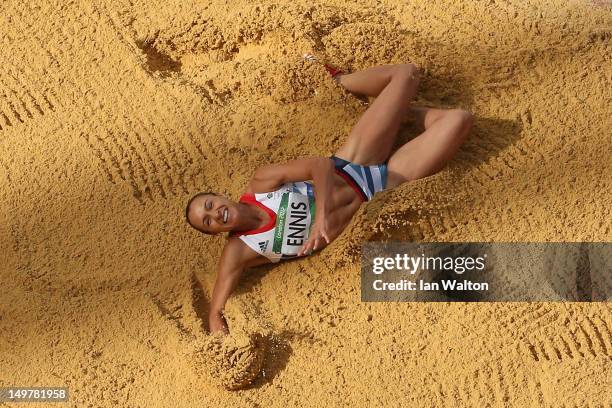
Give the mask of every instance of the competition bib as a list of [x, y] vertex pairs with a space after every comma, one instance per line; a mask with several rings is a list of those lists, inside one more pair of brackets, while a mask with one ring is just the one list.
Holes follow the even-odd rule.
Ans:
[[301, 247], [308, 238], [314, 217], [315, 206], [314, 199], [311, 195], [296, 194], [291, 192], [283, 192], [277, 214], [277, 220], [273, 237], [273, 252], [285, 255], [296, 255]]

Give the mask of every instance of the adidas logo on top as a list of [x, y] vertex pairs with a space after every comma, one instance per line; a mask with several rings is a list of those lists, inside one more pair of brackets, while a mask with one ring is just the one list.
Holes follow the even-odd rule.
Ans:
[[262, 252], [265, 252], [266, 249], [269, 241], [263, 241], [258, 243], [259, 247]]

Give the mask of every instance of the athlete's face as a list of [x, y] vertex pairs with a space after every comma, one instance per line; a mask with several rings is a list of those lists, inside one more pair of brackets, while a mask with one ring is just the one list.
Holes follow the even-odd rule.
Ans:
[[196, 198], [191, 204], [188, 215], [190, 222], [197, 228], [210, 234], [215, 234], [223, 232], [228, 232], [236, 228], [238, 224], [240, 216], [237, 203], [234, 202], [224, 197], [210, 194], [207, 194]]

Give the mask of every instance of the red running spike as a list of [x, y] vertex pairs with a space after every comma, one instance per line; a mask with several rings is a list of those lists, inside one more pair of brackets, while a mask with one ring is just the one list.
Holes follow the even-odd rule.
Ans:
[[344, 73], [340, 70], [330, 65], [326, 64], [324, 64], [325, 69], [329, 72], [332, 77], [334, 77], [340, 74], [342, 74]]

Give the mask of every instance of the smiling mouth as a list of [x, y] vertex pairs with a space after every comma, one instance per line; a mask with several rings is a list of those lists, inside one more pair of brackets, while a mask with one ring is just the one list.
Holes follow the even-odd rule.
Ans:
[[227, 222], [229, 218], [229, 212], [227, 208], [225, 208], [223, 214], [223, 222], [226, 223], [227, 223]]

